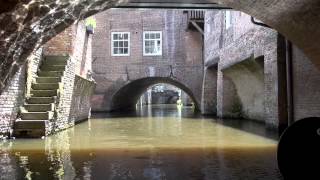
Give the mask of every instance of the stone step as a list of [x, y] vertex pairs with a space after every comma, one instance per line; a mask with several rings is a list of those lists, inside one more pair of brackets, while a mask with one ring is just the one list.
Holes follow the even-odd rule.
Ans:
[[45, 56], [43, 61], [42, 64], [43, 65], [66, 65], [69, 58], [69, 56]]
[[65, 69], [65, 65], [42, 65], [40, 68], [41, 71], [64, 71]]
[[32, 84], [32, 86], [31, 86], [33, 90], [54, 90], [59, 89], [59, 83], [34, 83], [36, 84]]
[[36, 79], [36, 83], [56, 83], [61, 82], [61, 77], [37, 77]]
[[14, 129], [44, 129], [46, 127], [46, 123], [50, 122], [48, 121], [50, 120], [16, 120], [14, 124]]
[[38, 76], [41, 77], [59, 77], [63, 76], [63, 73], [65, 72], [61, 71], [38, 71]]
[[27, 99], [27, 103], [32, 104], [50, 104], [55, 102], [53, 101], [55, 101], [53, 97], [31, 97]]
[[54, 111], [54, 105], [53, 103], [51, 104], [25, 104], [24, 107], [27, 111], [32, 112], [41, 112]]
[[32, 97], [48, 97], [57, 96], [57, 92], [59, 91], [56, 90], [31, 90], [31, 92], [30, 92]]
[[21, 113], [21, 120], [49, 120], [53, 118], [53, 112], [49, 112], [51, 111], [47, 112], [25, 112]]
[[46, 127], [48, 127], [50, 123], [50, 121], [46, 120], [16, 120], [14, 126], [13, 137], [20, 138], [40, 138], [44, 136], [46, 136]]

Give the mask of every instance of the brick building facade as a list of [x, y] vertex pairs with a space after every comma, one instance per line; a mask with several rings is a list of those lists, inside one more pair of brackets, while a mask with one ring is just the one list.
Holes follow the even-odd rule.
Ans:
[[[162, 10], [118, 9], [111, 9], [96, 15], [97, 25], [93, 39], [93, 76], [97, 83], [97, 87], [92, 100], [93, 107], [93, 111], [109, 111], [119, 109], [124, 109], [130, 106], [132, 108], [137, 102], [142, 94], [149, 87], [158, 83], [167, 83], [175, 85], [184, 90], [192, 97], [196, 104], [200, 104], [201, 99], [202, 73], [203, 66], [202, 53], [203, 38], [200, 32], [187, 30], [187, 17], [182, 10]], [[129, 38], [129, 54], [120, 56], [113, 54], [114, 47], [112, 36], [116, 33], [127, 33]], [[159, 37], [161, 41], [160, 49], [162, 50], [160, 54], [149, 55], [143, 52], [148, 50], [144, 44], [145, 34], [151, 32], [160, 32]], [[148, 79], [141, 84], [137, 84], [138, 88], [134, 85], [131, 90], [129, 86], [144, 78]], [[120, 92], [127, 92], [125, 93], [117, 96]], [[127, 88], [127, 91], [121, 91]], [[119, 100], [115, 97], [121, 97]]]
[[[93, 111], [107, 111], [129, 107], [136, 103], [141, 94], [149, 87], [158, 83], [166, 83], [174, 85], [185, 91], [193, 100], [198, 108], [205, 114], [212, 114], [224, 118], [241, 118], [252, 119], [265, 123], [270, 127], [275, 128], [288, 124], [290, 115], [295, 121], [303, 118], [313, 116], [320, 116], [320, 100], [319, 70], [295, 45], [289, 54], [286, 40], [281, 35], [272, 29], [255, 25], [250, 21], [251, 17], [241, 12], [233, 11], [206, 11], [205, 21], [204, 36], [198, 31], [188, 29], [188, 21], [183, 11], [175, 10], [139, 10], [125, 9], [119, 10], [113, 9], [95, 15], [98, 26], [94, 35], [87, 34], [85, 25], [83, 21], [72, 26], [37, 50], [28, 59], [28, 63], [20, 68], [8, 87], [0, 94], [0, 136], [8, 136], [13, 127], [15, 119], [19, 116], [19, 109], [25, 102], [25, 97], [30, 97], [31, 85], [34, 80], [41, 62], [45, 56], [70, 56], [66, 68], [66, 72], [62, 84], [64, 90], [59, 103], [57, 122], [53, 127], [54, 131], [62, 130], [73, 125], [77, 121], [87, 118], [91, 108], [90, 103], [91, 99]], [[145, 40], [149, 32], [161, 32], [159, 38], [156, 34], [149, 42], [157, 43], [161, 38], [160, 48], [162, 53], [151, 55], [152, 51], [160, 52], [151, 48], [147, 49]], [[288, 57], [292, 57], [292, 87], [287, 85], [287, 68]], [[118, 44], [114, 44], [112, 33], [128, 33], [128, 48], [123, 40], [116, 39]], [[290, 107], [288, 93], [292, 89], [292, 115], [287, 111]], [[97, 83], [97, 87], [92, 98], [94, 83], [89, 80], [92, 74]], [[122, 53], [129, 55], [118, 55]]]
[[[227, 118], [244, 118], [257, 120], [267, 124], [270, 128], [281, 128], [289, 123], [288, 116], [288, 107], [289, 109], [288, 99], [287, 74], [286, 64], [288, 60], [288, 50], [286, 46], [286, 41], [281, 34], [270, 28], [260, 26], [253, 23], [250, 16], [244, 13], [237, 11], [207, 11], [205, 21], [205, 37], [204, 41], [205, 53], [205, 69], [203, 85], [203, 96], [202, 107], [205, 113], [216, 114], [220, 117]], [[320, 85], [315, 82], [319, 80], [319, 71], [305, 56], [299, 49], [294, 46], [292, 51], [293, 85], [293, 111], [294, 121], [307, 117], [320, 115], [319, 100]]]

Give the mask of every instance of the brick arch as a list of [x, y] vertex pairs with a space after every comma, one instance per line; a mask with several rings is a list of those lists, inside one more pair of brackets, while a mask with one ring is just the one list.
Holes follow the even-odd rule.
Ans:
[[190, 99], [191, 98], [195, 105], [196, 110], [199, 110], [199, 103], [191, 89], [187, 87], [184, 83], [177, 81], [171, 78], [165, 77], [145, 77], [147, 78], [143, 78], [132, 81], [126, 84], [119, 89], [111, 98], [111, 111], [128, 110], [136, 109], [135, 108], [136, 104], [143, 93], [150, 87], [156, 84], [162, 83], [167, 84], [169, 84], [179, 88], [189, 95]]
[[[76, 2], [70, 1], [13, 1], [9, 4], [5, 1], [0, 1], [0, 26], [3, 28], [0, 32], [0, 45], [1, 49], [0, 56], [1, 63], [0, 68], [0, 94], [8, 83], [10, 78], [17, 72], [20, 66], [24, 64], [28, 55], [42, 44], [46, 42], [69, 26], [77, 20], [115, 6], [121, 2], [127, 2], [128, 0], [85, 0]], [[318, 45], [320, 41], [320, 9], [320, 0], [302, 0], [298, 1], [294, 0], [262, 0], [258, 1], [254, 0], [208, 0], [206, 1], [219, 3], [247, 13], [261, 20], [276, 29], [304, 51], [304, 52], [319, 69], [320, 67], [320, 46]], [[191, 0], [187, 2], [198, 2], [198, 0]], [[175, 0], [182, 3], [184, 0]]]

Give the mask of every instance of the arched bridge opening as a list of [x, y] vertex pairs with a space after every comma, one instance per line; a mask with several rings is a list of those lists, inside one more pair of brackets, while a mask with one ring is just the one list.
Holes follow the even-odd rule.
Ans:
[[135, 110], [137, 102], [138, 102], [142, 94], [148, 90], [148, 88], [160, 83], [167, 84], [174, 86], [180, 89], [186, 93], [192, 100], [194, 104], [195, 108], [195, 110], [200, 110], [199, 106], [200, 106], [198, 101], [195, 97], [193, 93], [187, 86], [182, 83], [171, 78], [165, 77], [147, 77], [141, 79], [135, 80], [128, 83], [121, 88], [112, 96], [111, 105], [111, 111], [130, 111]]

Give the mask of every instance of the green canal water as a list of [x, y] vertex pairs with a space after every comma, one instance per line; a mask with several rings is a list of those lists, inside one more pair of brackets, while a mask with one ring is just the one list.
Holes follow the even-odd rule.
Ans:
[[240, 120], [222, 120], [194, 115], [191, 108], [178, 109], [174, 106], [150, 106], [142, 108], [135, 114], [93, 114], [93, 118], [77, 125], [73, 128], [43, 139], [23, 139], [9, 140], [0, 144], [0, 179], [37, 179], [41, 180], [58, 179], [73, 179], [134, 180], [230, 180], [274, 180], [281, 179], [277, 166], [276, 157], [277, 138], [274, 134], [267, 131], [261, 124]]

